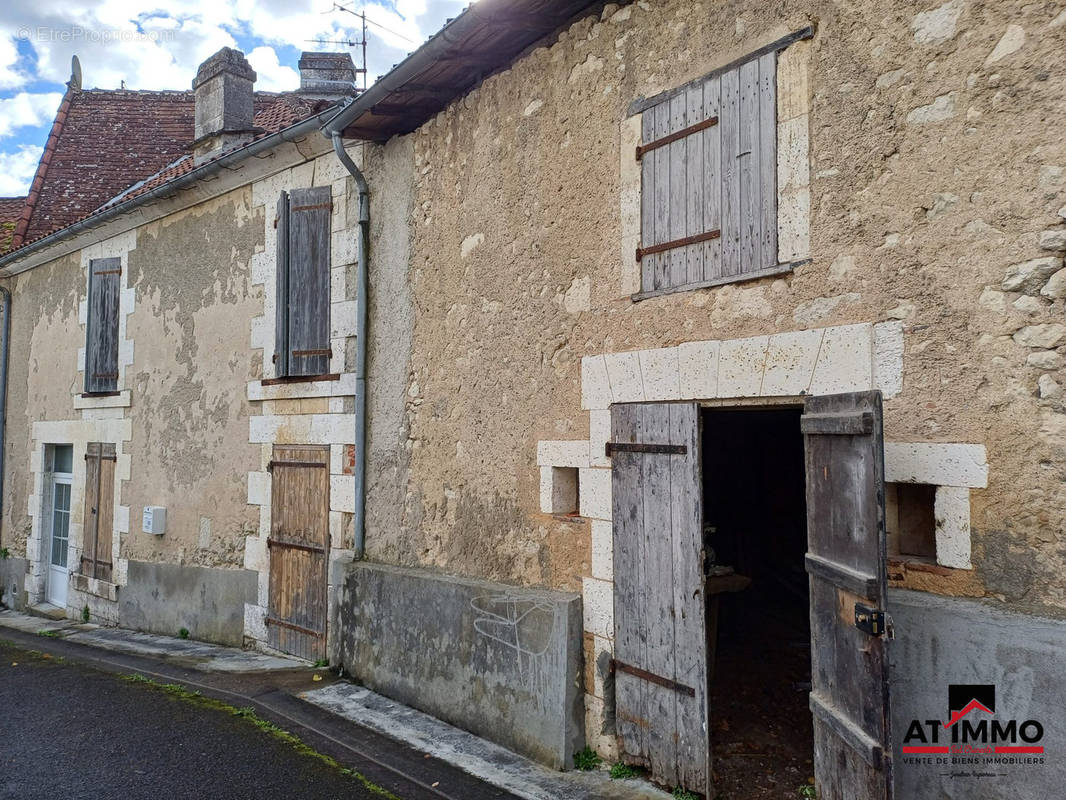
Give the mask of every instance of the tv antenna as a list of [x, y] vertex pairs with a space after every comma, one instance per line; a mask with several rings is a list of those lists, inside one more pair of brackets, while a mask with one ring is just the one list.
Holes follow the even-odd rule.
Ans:
[[361, 25], [361, 40], [355, 42], [348, 40], [317, 40], [323, 43], [343, 44], [349, 47], [360, 47], [362, 59], [361, 67], [355, 70], [362, 75], [362, 91], [366, 91], [368, 69], [367, 58], [368, 24], [375, 26], [390, 34], [413, 44], [419, 44], [410, 38], [382, 24], [367, 18], [364, 7], [361, 11], [356, 11], [344, 5], [334, 2], [332, 8], [328, 11], [322, 13], [332, 13], [336, 11], [343, 11], [359, 18]]

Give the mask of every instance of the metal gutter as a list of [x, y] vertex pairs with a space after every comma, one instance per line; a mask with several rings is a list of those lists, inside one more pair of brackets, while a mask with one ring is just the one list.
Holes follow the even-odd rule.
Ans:
[[321, 132], [331, 138], [335, 154], [355, 180], [359, 199], [359, 237], [357, 253], [356, 302], [355, 428], [354, 493], [353, 525], [354, 529], [354, 558], [360, 561], [365, 555], [365, 487], [366, 465], [366, 388], [368, 280], [369, 214], [369, 191], [367, 182], [362, 172], [345, 151], [341, 131], [332, 127], [332, 119]]
[[177, 192], [274, 147], [281, 143], [303, 138], [320, 129], [323, 123], [337, 112], [331, 107], [296, 124], [207, 162], [187, 173], [164, 183], [142, 194], [85, 218], [16, 250], [0, 257], [0, 270], [26, 256], [51, 246], [79, 233], [90, 230], [146, 204], [172, 195]]
[[[523, 10], [517, 9], [514, 0], [478, 0], [460, 14], [340, 111], [329, 123], [329, 128], [343, 130], [362, 114], [373, 111], [376, 105], [383, 102], [392, 94], [417, 78], [428, 68], [442, 61], [461, 59], [463, 44], [470, 35], [478, 32], [488, 24], [513, 24], [527, 27], [536, 15], [525, 11], [526, 17], [512, 23], [512, 16], [522, 16]], [[595, 4], [595, 0], [574, 5], [565, 15], [553, 16], [541, 15], [550, 23], [529, 40], [534, 41]], [[467, 90], [476, 80], [469, 85], [456, 87], [455, 95], [442, 99], [442, 109]], [[519, 55], [520, 49], [512, 53], [501, 53], [498, 60], [500, 68]]]

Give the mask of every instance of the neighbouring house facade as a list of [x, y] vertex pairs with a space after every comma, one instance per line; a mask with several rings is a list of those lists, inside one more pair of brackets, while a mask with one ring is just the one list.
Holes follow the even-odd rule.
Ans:
[[[194, 154], [114, 198], [115, 214], [0, 257], [11, 300], [3, 523], [4, 588], [112, 623], [328, 657], [366, 685], [560, 768], [586, 743], [606, 757], [643, 765], [657, 782], [707, 794], [738, 776], [737, 735], [754, 736], [829, 798], [1046, 796], [1054, 793], [1061, 701], [1066, 414], [1062, 396], [1066, 283], [1066, 143], [1057, 132], [1066, 11], [1052, 4], [783, 4], [480, 2], [361, 95], [270, 124], [200, 127]], [[359, 184], [320, 131], [339, 136], [370, 186], [366, 451], [356, 448]], [[224, 102], [253, 103], [247, 64], [227, 55], [197, 78]], [[1000, 747], [997, 779], [952, 778], [934, 761], [965, 747]], [[365, 530], [358, 525], [358, 474], [365, 474]]]

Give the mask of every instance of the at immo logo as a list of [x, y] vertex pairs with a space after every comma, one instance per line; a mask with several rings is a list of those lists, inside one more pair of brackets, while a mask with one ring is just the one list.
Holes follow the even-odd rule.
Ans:
[[911, 721], [903, 740], [902, 754], [1044, 754], [1044, 746], [1037, 744], [1043, 739], [1044, 731], [1042, 724], [1035, 720], [999, 719], [996, 715], [996, 685], [960, 684], [948, 686], [948, 717], [945, 722], [935, 719]]

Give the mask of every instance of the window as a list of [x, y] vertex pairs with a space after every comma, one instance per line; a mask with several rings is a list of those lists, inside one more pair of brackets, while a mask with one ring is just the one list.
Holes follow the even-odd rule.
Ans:
[[641, 273], [641, 295], [656, 294], [718, 284], [757, 276], [777, 269], [776, 50], [752, 58], [653, 99], [642, 115], [642, 143], [635, 154], [641, 165], [641, 243], [636, 251]]
[[85, 393], [114, 393], [118, 388], [118, 348], [121, 260], [116, 257], [90, 260], [89, 271], [85, 374]]
[[330, 355], [330, 239], [331, 191], [328, 186], [282, 192], [278, 205], [277, 220], [276, 331], [274, 362], [276, 377], [322, 376], [329, 371]]
[[936, 538], [935, 505], [936, 486], [929, 484], [907, 483], [887, 483], [886, 488], [886, 529], [889, 555], [927, 559], [936, 559]]

